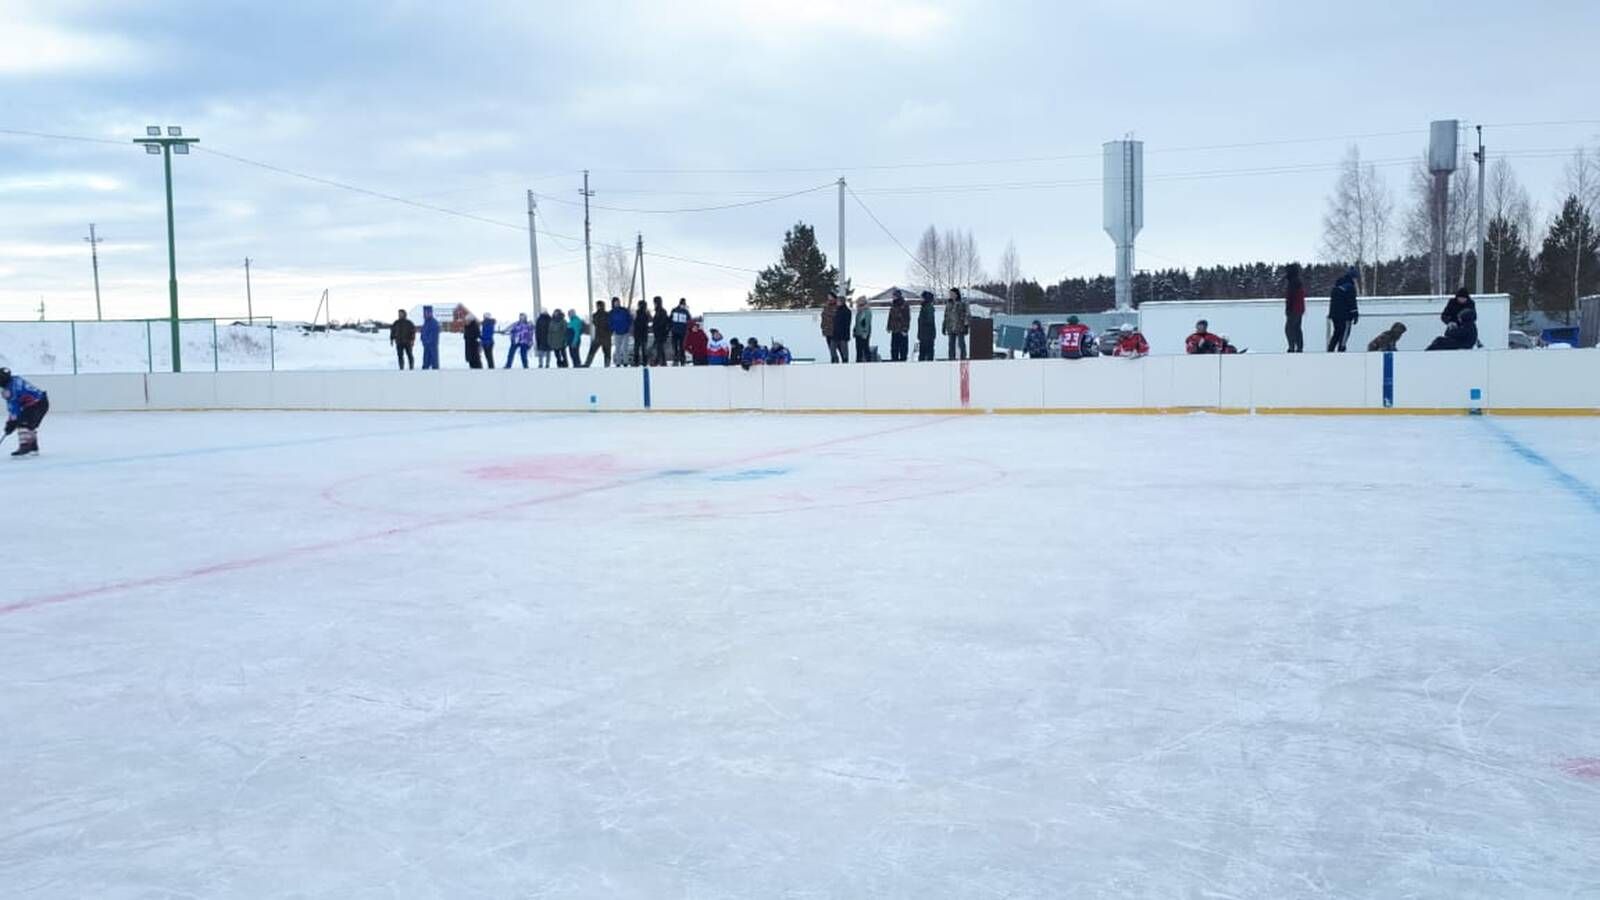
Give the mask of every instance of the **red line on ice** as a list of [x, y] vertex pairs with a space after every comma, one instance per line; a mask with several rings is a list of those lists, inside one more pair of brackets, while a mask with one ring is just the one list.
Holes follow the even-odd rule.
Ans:
[[[0, 605], [0, 615], [7, 615], [47, 606], [104, 596], [142, 588], [175, 585], [210, 576], [259, 567], [310, 554], [319, 553], [438, 527], [470, 521], [481, 521], [484, 510], [423, 519], [402, 525], [332, 540], [303, 544], [262, 554], [232, 559], [170, 573], [108, 583], [92, 587], [36, 596]], [[765, 459], [784, 456], [888, 435], [948, 421], [948, 416], [870, 432], [731, 458], [705, 467], [711, 469], [729, 468]], [[496, 507], [500, 511], [538, 506], [543, 504], [616, 489], [652, 480], [654, 474], [620, 479], [545, 495]]]

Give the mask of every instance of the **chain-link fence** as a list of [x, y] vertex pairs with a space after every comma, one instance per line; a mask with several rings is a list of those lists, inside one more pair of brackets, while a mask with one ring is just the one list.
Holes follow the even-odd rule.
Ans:
[[[0, 363], [16, 370], [37, 374], [66, 374], [120, 372], [169, 372], [172, 368], [170, 319], [101, 321], [0, 321]], [[252, 323], [213, 319], [182, 319], [179, 323], [181, 366], [186, 371], [256, 371], [277, 369], [277, 326], [270, 318], [256, 317]]]

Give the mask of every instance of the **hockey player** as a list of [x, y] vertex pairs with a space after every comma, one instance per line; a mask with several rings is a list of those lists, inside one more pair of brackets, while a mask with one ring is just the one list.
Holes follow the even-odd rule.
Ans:
[[1092, 333], [1088, 326], [1080, 323], [1077, 316], [1069, 316], [1068, 322], [1062, 329], [1059, 335], [1059, 346], [1061, 358], [1066, 359], [1079, 359], [1083, 357], [1086, 345], [1092, 338]]
[[1196, 331], [1186, 339], [1185, 345], [1187, 354], [1217, 354], [1223, 352], [1225, 344], [1218, 336], [1208, 330], [1208, 322], [1200, 319], [1196, 324]]
[[1145, 338], [1131, 322], [1123, 325], [1112, 355], [1125, 358], [1135, 358], [1144, 356], [1149, 354], [1149, 345]]
[[10, 456], [20, 458], [38, 453], [37, 430], [49, 409], [48, 394], [19, 376], [13, 375], [8, 368], [0, 368], [0, 394], [6, 402], [8, 416], [3, 433], [8, 436], [15, 431], [19, 437], [19, 446]]

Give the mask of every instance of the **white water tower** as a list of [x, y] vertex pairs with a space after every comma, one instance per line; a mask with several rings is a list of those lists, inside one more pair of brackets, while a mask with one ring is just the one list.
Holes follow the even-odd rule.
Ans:
[[1104, 143], [1103, 193], [1104, 197], [1103, 226], [1116, 246], [1116, 275], [1115, 296], [1117, 309], [1125, 311], [1133, 309], [1134, 244], [1143, 223], [1143, 141], [1123, 140]]
[[1432, 241], [1432, 289], [1437, 296], [1449, 293], [1447, 282], [1447, 224], [1449, 220], [1449, 197], [1451, 177], [1458, 167], [1458, 145], [1459, 121], [1453, 119], [1431, 121], [1428, 166], [1433, 178]]

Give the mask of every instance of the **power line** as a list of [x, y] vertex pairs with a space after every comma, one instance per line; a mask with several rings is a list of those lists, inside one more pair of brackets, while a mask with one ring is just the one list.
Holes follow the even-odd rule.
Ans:
[[848, 191], [862, 209], [879, 228], [910, 259], [932, 278], [937, 281], [938, 277], [924, 262], [909, 251], [889, 229], [885, 226], [852, 188], [846, 187]]
[[[619, 207], [596, 204], [590, 204], [591, 209], [638, 214], [665, 214], [698, 213], [754, 206], [779, 201], [812, 193], [833, 187], [834, 183], [830, 182], [826, 184], [782, 194], [766, 196], [751, 200], [719, 205], [664, 209]], [[536, 197], [560, 204], [574, 206], [582, 206], [583, 204], [553, 196], [535, 193]]]
[[0, 128], [0, 134], [58, 140], [110, 144], [121, 146], [126, 146], [129, 142], [88, 136], [58, 134], [16, 129]]

